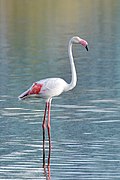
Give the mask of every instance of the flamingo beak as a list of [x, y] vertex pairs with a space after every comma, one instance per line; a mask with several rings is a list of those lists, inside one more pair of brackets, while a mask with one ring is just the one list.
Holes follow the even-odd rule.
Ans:
[[86, 47], [85, 47], [88, 52], [88, 46], [86, 44]]

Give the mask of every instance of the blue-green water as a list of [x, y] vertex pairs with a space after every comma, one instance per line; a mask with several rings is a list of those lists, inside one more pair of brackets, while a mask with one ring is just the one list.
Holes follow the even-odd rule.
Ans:
[[[27, 179], [76, 180], [100, 179], [107, 180], [120, 179], [120, 37], [120, 2], [113, 0], [84, 0], [49, 1], [45, 0], [37, 1], [0, 0], [0, 179]], [[23, 101], [18, 101], [17, 97], [35, 81], [48, 77], [61, 77], [69, 82], [71, 77], [70, 68], [67, 51], [68, 41], [73, 35], [77, 35], [87, 40], [89, 44], [89, 51], [87, 52], [80, 46], [74, 46], [74, 56], [78, 78], [78, 82], [75, 89], [56, 98], [52, 101], [51, 122], [51, 135], [52, 143], [51, 160], [49, 173], [46, 165], [46, 171], [42, 166], [43, 161], [42, 138], [42, 120], [45, 103], [42, 99]], [[48, 141], [46, 143], [46, 164], [47, 166]]]

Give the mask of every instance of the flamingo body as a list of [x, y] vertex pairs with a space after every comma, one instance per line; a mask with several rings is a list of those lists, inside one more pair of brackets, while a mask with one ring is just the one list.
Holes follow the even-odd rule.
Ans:
[[33, 84], [30, 88], [19, 96], [19, 99], [25, 99], [27, 97], [32, 97], [30, 96], [39, 97], [45, 99], [47, 101], [53, 97], [55, 96], [59, 96], [62, 92], [66, 91], [67, 87], [67, 83], [62, 79], [60, 78], [49, 78], [45, 79], [38, 81], [34, 83]]
[[24, 92], [18, 97], [20, 100], [25, 99], [28, 97], [39, 97], [45, 99], [46, 103], [44, 112], [43, 123], [42, 125], [43, 129], [43, 165], [45, 165], [45, 150], [44, 152], [45, 146], [45, 137], [46, 119], [46, 114], [48, 110], [48, 121], [47, 126], [48, 130], [49, 146], [49, 151], [48, 166], [50, 163], [50, 159], [51, 143], [50, 126], [50, 113], [51, 103], [52, 97], [57, 96], [64, 92], [71, 90], [76, 86], [77, 80], [77, 76], [75, 67], [72, 52], [72, 45], [75, 44], [80, 44], [84, 47], [85, 47], [88, 52], [88, 46], [87, 48], [88, 42], [83, 39], [79, 38], [78, 36], [74, 36], [74, 37], [70, 39], [68, 47], [68, 51], [70, 62], [72, 76], [71, 81], [72, 82], [68, 83], [62, 79], [60, 78], [49, 78], [38, 81], [34, 83], [33, 84], [29, 89]]

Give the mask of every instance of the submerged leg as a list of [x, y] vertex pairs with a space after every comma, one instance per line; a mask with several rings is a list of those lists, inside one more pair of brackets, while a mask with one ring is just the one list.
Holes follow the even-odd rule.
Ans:
[[46, 114], [48, 106], [48, 103], [46, 102], [44, 113], [43, 122], [42, 126], [43, 130], [43, 168], [45, 165], [45, 136], [46, 122]]

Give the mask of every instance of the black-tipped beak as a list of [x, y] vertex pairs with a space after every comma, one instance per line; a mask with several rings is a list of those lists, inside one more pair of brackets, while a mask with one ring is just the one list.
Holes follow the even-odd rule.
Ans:
[[88, 46], [86, 44], [86, 47], [85, 47], [88, 52]]

